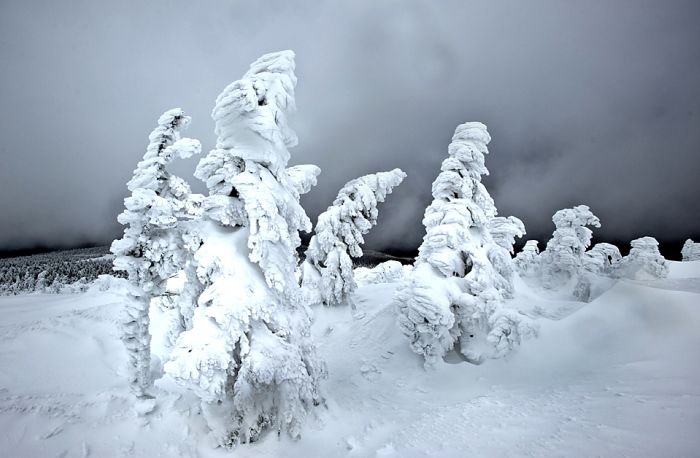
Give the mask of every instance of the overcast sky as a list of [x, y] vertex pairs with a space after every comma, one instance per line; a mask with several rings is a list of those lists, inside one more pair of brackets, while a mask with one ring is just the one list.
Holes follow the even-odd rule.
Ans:
[[[613, 1], [444, 1], [193, 1], [0, 0], [0, 249], [110, 242], [122, 231], [116, 222], [133, 168], [144, 153], [148, 136], [161, 112], [179, 106], [194, 118], [186, 135], [199, 138], [207, 151], [215, 142], [210, 114], [216, 96], [226, 84], [240, 77], [255, 58], [267, 52], [291, 48], [297, 53], [297, 112], [291, 120], [301, 142], [292, 152], [292, 163], [315, 163], [323, 169], [318, 186], [302, 200], [312, 219], [332, 201], [339, 186], [358, 175], [400, 166], [409, 176], [380, 210], [380, 224], [367, 239], [371, 248], [415, 248], [423, 237], [422, 215], [455, 126], [468, 120], [487, 123], [492, 139], [487, 165], [492, 173], [485, 181], [501, 214], [523, 218], [530, 237], [544, 239], [552, 230], [551, 215], [561, 207], [587, 203], [603, 222], [598, 237], [625, 241], [644, 234], [674, 240], [700, 235], [700, 6], [699, 0]], [[174, 171], [190, 178], [196, 160], [179, 164]]]

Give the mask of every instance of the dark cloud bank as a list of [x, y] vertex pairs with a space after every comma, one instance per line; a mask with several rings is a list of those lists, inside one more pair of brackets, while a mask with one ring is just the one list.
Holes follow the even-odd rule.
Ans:
[[[456, 124], [477, 119], [487, 124], [493, 138], [487, 163], [492, 175], [485, 180], [502, 214], [522, 217], [531, 238], [545, 239], [552, 231], [551, 214], [561, 207], [587, 203], [603, 222], [598, 239], [625, 240], [647, 234], [669, 242], [700, 235], [699, 173], [700, 162], [700, 1], [443, 1], [238, 2], [132, 1], [108, 2], [87, 0], [66, 2], [2, 0], [0, 12], [0, 250], [108, 242], [122, 231], [115, 219], [126, 191], [125, 184], [145, 149], [148, 135], [161, 111], [179, 105], [194, 117], [188, 135], [201, 139], [206, 151], [215, 141], [209, 113], [221, 88], [244, 73], [249, 63], [262, 53], [289, 48], [297, 52], [297, 113], [292, 120], [301, 140], [293, 155], [293, 163], [313, 162], [323, 169], [318, 186], [303, 202], [312, 217], [327, 206], [343, 182], [365, 173], [401, 166], [409, 177], [382, 208], [379, 227], [367, 238], [370, 248], [415, 249], [423, 236], [422, 211], [430, 201], [430, 184], [438, 172]], [[190, 176], [195, 160], [180, 164], [175, 172]]]

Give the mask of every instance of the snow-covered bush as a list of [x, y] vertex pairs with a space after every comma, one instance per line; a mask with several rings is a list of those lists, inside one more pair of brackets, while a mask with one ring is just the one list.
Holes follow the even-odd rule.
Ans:
[[642, 237], [632, 241], [630, 253], [620, 261], [615, 270], [617, 276], [625, 278], [641, 280], [650, 280], [668, 277], [669, 270], [667, 262], [660, 253], [658, 247], [658, 242], [652, 237]]
[[440, 173], [432, 186], [433, 202], [426, 210], [423, 221], [426, 231], [414, 268], [397, 290], [395, 300], [398, 311], [398, 324], [414, 351], [424, 357], [427, 366], [434, 364], [453, 348], [460, 352], [466, 360], [477, 364], [485, 358], [502, 356], [518, 344], [523, 337], [535, 331], [517, 312], [504, 308], [503, 299], [511, 295], [513, 269], [508, 249], [496, 243], [491, 234], [491, 220], [497, 215], [494, 202], [481, 182], [481, 176], [488, 173], [484, 163], [490, 137], [484, 125], [475, 121], [458, 126], [448, 149], [449, 157], [443, 161]]
[[591, 241], [592, 231], [586, 226], [600, 227], [599, 219], [594, 215], [586, 205], [579, 205], [574, 207], [560, 210], [555, 213], [552, 219], [556, 228], [544, 251], [539, 255], [542, 286], [548, 289], [557, 289], [571, 282], [577, 282], [583, 267], [583, 256]]
[[538, 240], [528, 240], [521, 251], [514, 257], [514, 264], [518, 272], [522, 276], [526, 276], [530, 277], [535, 276], [539, 276], [539, 255]]
[[700, 243], [696, 243], [691, 239], [687, 239], [684, 244], [681, 252], [683, 261], [691, 261], [700, 260]]
[[391, 283], [401, 281], [412, 270], [413, 266], [407, 265], [403, 265], [399, 262], [394, 260], [390, 260], [381, 263], [372, 268], [360, 267], [354, 269], [354, 276], [358, 285], [364, 285], [384, 283]]
[[218, 138], [215, 149], [199, 162], [195, 175], [206, 183], [209, 193], [203, 203], [202, 221], [197, 231], [192, 231], [193, 271], [200, 292], [190, 328], [180, 335], [164, 370], [175, 380], [195, 392], [203, 400], [203, 413], [216, 439], [223, 445], [253, 442], [266, 430], [288, 433], [292, 437], [299, 437], [302, 422], [313, 406], [322, 402], [318, 382], [324, 373], [324, 364], [318, 359], [310, 334], [311, 317], [295, 277], [300, 230], [309, 231], [312, 225], [299, 202], [299, 196], [313, 185], [319, 170], [313, 166], [286, 169], [290, 148], [297, 144], [296, 136], [286, 123], [286, 113], [294, 108], [294, 54], [290, 50], [266, 55], [254, 62], [243, 78], [226, 87], [217, 99], [213, 114]]
[[489, 221], [489, 230], [494, 242], [508, 251], [511, 255], [514, 254], [515, 237], [521, 238], [525, 233], [525, 227], [522, 221], [518, 218], [514, 216], [504, 217], [496, 216]]
[[340, 190], [332, 205], [325, 211], [319, 215], [314, 235], [311, 239], [306, 254], [306, 259], [302, 266], [302, 286], [309, 303], [322, 303], [329, 305], [341, 303], [356, 287], [353, 272], [352, 258], [358, 258], [362, 256], [361, 246], [364, 242], [363, 236], [377, 223], [378, 212], [377, 205], [385, 200], [386, 196], [404, 180], [406, 174], [398, 168], [390, 171], [366, 175], [355, 179], [345, 184]]
[[188, 139], [180, 139], [180, 130], [186, 127], [190, 120], [180, 108], [167, 111], [159, 118], [157, 128], [149, 135], [150, 142], [142, 161], [138, 164], [128, 185], [131, 195], [125, 199], [125, 211], [118, 216], [118, 221], [126, 227], [122, 238], [113, 242], [111, 249], [115, 256], [114, 270], [125, 271], [131, 287], [128, 292], [122, 328], [122, 339], [126, 347], [129, 358], [130, 379], [132, 390], [139, 396], [147, 395], [152, 382], [150, 371], [151, 360], [150, 353], [149, 310], [151, 298], [161, 295], [168, 278], [179, 271], [183, 264], [183, 251], [179, 246], [180, 237], [177, 231], [178, 216], [184, 210], [186, 198], [190, 193], [189, 186], [180, 178], [170, 175], [166, 167], [177, 156], [185, 158], [200, 151], [199, 141]]
[[598, 243], [589, 250], [584, 253], [582, 265], [585, 270], [592, 273], [607, 276], [612, 276], [618, 264], [622, 258], [620, 251], [616, 246], [608, 243]]

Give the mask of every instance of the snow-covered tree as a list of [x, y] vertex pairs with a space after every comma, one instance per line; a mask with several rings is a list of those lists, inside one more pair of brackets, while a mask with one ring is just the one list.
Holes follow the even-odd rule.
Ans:
[[584, 253], [582, 266], [587, 271], [596, 274], [607, 276], [613, 275], [617, 265], [622, 258], [620, 251], [616, 246], [608, 243], [598, 243], [589, 250]]
[[147, 395], [152, 382], [150, 372], [151, 359], [150, 352], [149, 313], [150, 299], [164, 293], [166, 280], [183, 266], [183, 253], [179, 246], [179, 235], [176, 229], [179, 215], [184, 211], [190, 191], [186, 181], [167, 172], [167, 165], [176, 157], [187, 158], [202, 151], [198, 141], [184, 138], [180, 140], [180, 131], [188, 125], [190, 118], [180, 109], [173, 109], [164, 113], [158, 121], [158, 125], [149, 138], [150, 142], [142, 161], [138, 165], [127, 187], [133, 194], [125, 199], [125, 211], [118, 216], [118, 221], [126, 227], [122, 238], [113, 242], [110, 250], [115, 254], [114, 269], [127, 273], [130, 285], [122, 327], [122, 339], [126, 347], [129, 358], [130, 380], [132, 390], [139, 396]]
[[312, 225], [299, 202], [299, 196], [314, 184], [318, 169], [314, 167], [286, 169], [290, 148], [297, 144], [296, 136], [287, 124], [286, 113], [294, 108], [294, 54], [290, 50], [265, 55], [254, 62], [243, 78], [226, 87], [218, 98], [212, 114], [218, 138], [215, 148], [199, 163], [195, 175], [206, 183], [209, 193], [203, 205], [203, 219], [194, 256], [195, 271], [201, 290], [192, 319], [192, 327], [181, 334], [165, 369], [178, 383], [193, 390], [203, 400], [203, 412], [215, 438], [223, 445], [253, 442], [266, 430], [283, 431], [294, 437], [299, 437], [302, 421], [321, 400], [318, 381], [324, 375], [324, 365], [318, 358], [310, 334], [311, 317], [295, 277], [297, 262], [296, 248], [300, 245], [299, 230], [309, 231]]
[[700, 260], [700, 243], [696, 243], [691, 239], [687, 239], [684, 244], [681, 252], [683, 261], [691, 261]]
[[572, 208], [563, 209], [556, 212], [552, 219], [556, 228], [544, 251], [540, 255], [540, 267], [542, 284], [545, 288], [554, 289], [561, 287], [571, 281], [577, 281], [582, 269], [584, 252], [589, 247], [593, 232], [586, 226], [600, 227], [600, 221], [590, 210], [587, 205], [579, 205]]
[[539, 276], [539, 255], [538, 240], [528, 240], [521, 251], [515, 256], [514, 261], [515, 266], [518, 272], [522, 276]]
[[489, 221], [489, 229], [494, 242], [505, 249], [511, 254], [514, 254], [515, 237], [521, 238], [526, 233], [524, 224], [520, 219], [514, 216], [504, 217], [496, 216]]
[[413, 269], [413, 265], [403, 265], [399, 262], [394, 260], [390, 260], [380, 263], [372, 268], [360, 267], [354, 269], [354, 277], [359, 285], [363, 285], [385, 283], [391, 283], [401, 281]]
[[314, 235], [311, 239], [306, 254], [306, 259], [302, 266], [302, 287], [309, 303], [323, 303], [327, 305], [339, 304], [357, 287], [353, 275], [352, 258], [358, 258], [362, 256], [361, 246], [364, 242], [363, 236], [377, 223], [378, 212], [377, 205], [385, 200], [386, 196], [404, 180], [406, 174], [398, 168], [390, 171], [366, 175], [350, 181], [341, 188], [333, 204], [325, 211], [319, 215]]
[[535, 331], [518, 312], [504, 308], [503, 299], [509, 297], [512, 290], [512, 279], [507, 277], [511, 259], [507, 249], [493, 241], [490, 222], [497, 215], [494, 202], [481, 182], [481, 176], [488, 173], [484, 163], [490, 137], [484, 125], [475, 121], [458, 126], [448, 149], [449, 157], [443, 161], [440, 173], [432, 186], [433, 202], [426, 210], [423, 221], [426, 231], [414, 268], [397, 290], [395, 300], [398, 310], [398, 324], [414, 351], [424, 357], [427, 366], [434, 364], [453, 348], [460, 352], [466, 360], [477, 364], [485, 358], [502, 356], [519, 343], [522, 337]]
[[617, 276], [626, 278], [642, 280], [650, 280], [668, 277], [669, 270], [667, 262], [659, 252], [657, 240], [652, 237], [642, 237], [632, 241], [630, 253], [620, 261], [615, 269]]

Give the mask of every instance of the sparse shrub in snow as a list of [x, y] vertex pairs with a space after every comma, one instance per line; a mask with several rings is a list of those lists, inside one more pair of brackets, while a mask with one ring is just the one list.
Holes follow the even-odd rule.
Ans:
[[427, 366], [437, 362], [454, 347], [470, 362], [479, 363], [485, 358], [502, 356], [519, 344], [522, 337], [536, 332], [518, 312], [504, 308], [503, 299], [511, 296], [513, 267], [508, 249], [495, 242], [491, 234], [491, 220], [497, 215], [494, 202], [481, 182], [481, 175], [488, 173], [484, 161], [490, 137], [484, 125], [476, 121], [458, 126], [448, 149], [449, 157], [442, 162], [441, 172], [431, 187], [434, 201], [426, 210], [423, 221], [426, 231], [414, 268], [397, 290], [395, 300], [397, 306], [399, 327], [408, 339], [413, 350], [424, 357]]
[[362, 285], [397, 282], [403, 279], [405, 275], [412, 270], [412, 266], [404, 265], [397, 261], [390, 260], [379, 264], [376, 266], [371, 268], [361, 267], [354, 269], [354, 276], [358, 285]]
[[691, 261], [700, 260], [700, 243], [696, 243], [691, 239], [687, 239], [684, 244], [681, 252], [683, 261]]
[[299, 437], [302, 421], [320, 401], [319, 380], [324, 375], [324, 365], [318, 358], [310, 334], [311, 318], [295, 276], [299, 230], [310, 231], [311, 224], [299, 202], [299, 196], [314, 184], [318, 168], [311, 166], [286, 169], [290, 148], [297, 144], [296, 134], [287, 126], [286, 113], [294, 107], [294, 54], [290, 50], [264, 55], [253, 63], [244, 77], [228, 86], [217, 99], [213, 113], [218, 139], [215, 149], [199, 162], [195, 175], [206, 183], [210, 194], [203, 202], [203, 217], [194, 239], [193, 271], [201, 291], [192, 316], [191, 328], [180, 335], [164, 370], [175, 380], [195, 392], [203, 400], [203, 413], [216, 439], [224, 446], [256, 441], [265, 430], [285, 432], [294, 437]]
[[518, 272], [522, 276], [539, 276], [539, 264], [540, 266], [538, 242], [537, 240], [528, 240], [521, 251], [514, 257], [514, 264]]
[[642, 280], [651, 280], [667, 277], [669, 272], [668, 265], [666, 261], [659, 251], [658, 246], [658, 242], [652, 237], [642, 237], [632, 241], [630, 253], [622, 259], [617, 266], [616, 273], [619, 277]]
[[150, 364], [149, 308], [151, 299], [163, 293], [168, 278], [178, 272], [183, 262], [177, 230], [178, 215], [184, 210], [186, 199], [190, 192], [188, 185], [180, 178], [170, 175], [166, 167], [177, 156], [185, 158], [200, 151], [199, 141], [188, 139], [180, 139], [179, 131], [188, 125], [189, 119], [181, 109], [173, 109], [164, 113], [158, 121], [158, 126], [149, 136], [150, 143], [142, 161], [138, 164], [128, 185], [131, 195], [125, 199], [125, 211], [118, 216], [118, 221], [126, 227], [122, 238], [113, 242], [111, 249], [115, 256], [114, 269], [126, 272], [131, 287], [127, 295], [122, 332], [122, 339], [129, 355], [130, 380], [133, 391], [138, 395], [146, 395], [151, 383]]
[[340, 304], [356, 287], [353, 272], [352, 258], [358, 258], [362, 256], [361, 246], [364, 242], [363, 236], [377, 223], [378, 212], [377, 205], [385, 200], [386, 196], [404, 180], [406, 174], [398, 168], [390, 171], [367, 175], [354, 179], [343, 186], [333, 204], [325, 211], [319, 215], [314, 235], [311, 239], [306, 254], [306, 259], [302, 266], [302, 287], [309, 303]]
[[582, 271], [584, 253], [590, 244], [592, 232], [587, 226], [600, 227], [599, 219], [594, 215], [586, 205], [579, 205], [572, 208], [563, 209], [556, 212], [552, 219], [556, 228], [545, 250], [540, 255], [540, 266], [542, 286], [548, 289], [557, 289], [573, 281], [577, 281]]

